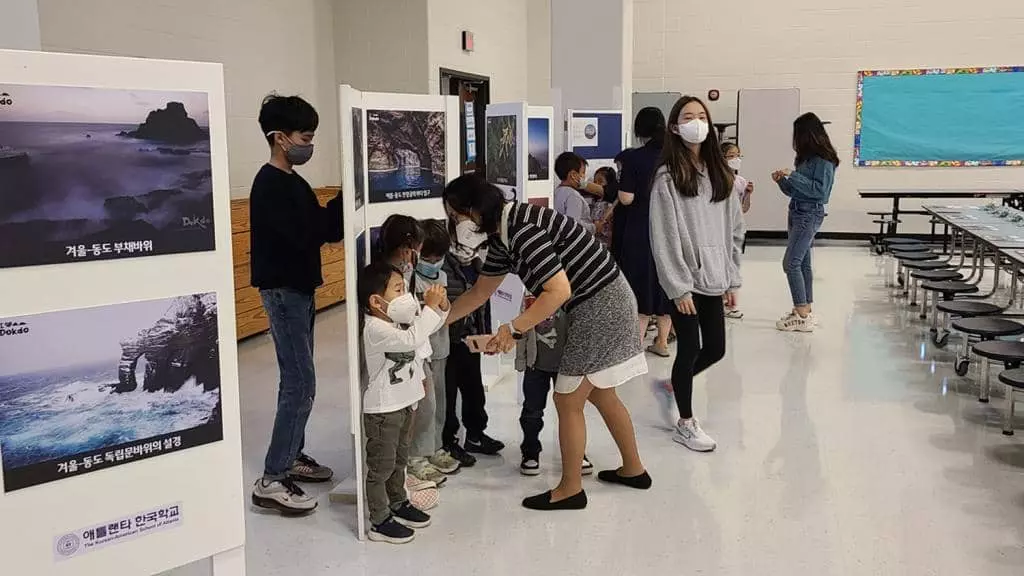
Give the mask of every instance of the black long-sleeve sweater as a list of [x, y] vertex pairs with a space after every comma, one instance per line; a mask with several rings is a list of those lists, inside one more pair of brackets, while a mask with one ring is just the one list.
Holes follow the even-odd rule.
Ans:
[[260, 289], [289, 288], [310, 293], [323, 283], [321, 268], [320, 248], [324, 243], [341, 241], [343, 237], [343, 213], [340, 194], [321, 207], [311, 186], [298, 174], [285, 172], [267, 163], [255, 177], [250, 195], [251, 285]]

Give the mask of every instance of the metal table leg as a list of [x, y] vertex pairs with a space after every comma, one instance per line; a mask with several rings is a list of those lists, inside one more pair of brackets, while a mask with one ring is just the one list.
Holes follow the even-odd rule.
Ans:
[[990, 375], [990, 360], [986, 357], [982, 356], [980, 364], [981, 376], [982, 376], [980, 393], [979, 396], [979, 401], [983, 403], [989, 403]]
[[1005, 385], [1006, 393], [1006, 404], [1005, 417], [1003, 429], [1003, 434], [1009, 436], [1014, 435], [1013, 425], [1015, 414], [1015, 388], [1009, 385]]

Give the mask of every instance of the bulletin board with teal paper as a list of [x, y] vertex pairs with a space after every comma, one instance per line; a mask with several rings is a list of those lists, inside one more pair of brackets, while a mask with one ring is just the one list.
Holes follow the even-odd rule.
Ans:
[[1024, 66], [1007, 67], [891, 70], [860, 71], [858, 77], [854, 153], [854, 164], [867, 167], [935, 167], [1024, 166]]

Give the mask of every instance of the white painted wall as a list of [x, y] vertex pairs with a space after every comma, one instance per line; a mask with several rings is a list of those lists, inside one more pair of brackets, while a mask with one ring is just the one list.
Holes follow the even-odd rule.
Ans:
[[[1019, 65], [1024, 49], [1024, 3], [1001, 0], [980, 0], [968, 6], [958, 0], [774, 0], [735, 0], [731, 2], [685, 2], [678, 0], [635, 0], [634, 91], [677, 91], [705, 96], [709, 88], [721, 89], [723, 99], [712, 108], [716, 121], [734, 117], [737, 89], [800, 87], [803, 111], [813, 111], [833, 123], [828, 129], [842, 160], [824, 229], [832, 231], [877, 231], [864, 212], [889, 206], [885, 201], [861, 201], [857, 195], [858, 188], [979, 187], [1018, 187], [1024, 184], [1024, 168], [928, 169], [883, 169], [853, 168], [852, 158], [856, 73], [860, 69]], [[777, 193], [767, 175], [747, 175], [761, 183], [760, 194]], [[920, 230], [925, 228], [923, 217], [910, 217]]]
[[428, 0], [334, 0], [334, 39], [336, 70], [339, 84], [348, 84], [361, 91], [392, 92], [415, 94], [427, 94], [430, 87], [424, 72], [428, 67], [428, 37], [427, 14]]
[[[431, 95], [439, 93], [440, 75], [441, 68], [482, 75], [490, 77], [491, 103], [522, 101], [528, 99], [527, 0], [428, 0], [429, 54], [429, 66], [426, 72]], [[464, 29], [475, 33], [476, 49], [471, 54], [461, 50], [461, 33]]]
[[526, 47], [528, 62], [528, 102], [534, 106], [548, 106], [552, 104], [551, 91], [551, 50], [552, 46], [551, 7], [552, 0], [527, 0], [527, 43]]
[[3, 0], [0, 4], [0, 48], [26, 50], [40, 50], [40, 36], [37, 4], [36, 0]]
[[174, 2], [155, 0], [116, 1], [38, 0], [39, 18], [43, 50], [223, 63], [226, 87], [231, 196], [248, 196], [252, 178], [268, 156], [268, 148], [256, 122], [262, 98], [271, 91], [302, 95], [317, 108], [322, 118], [314, 158], [301, 172], [315, 186], [339, 183], [337, 86], [334, 62], [332, 0], [290, 0], [286, 2], [259, 0], [178, 0]]

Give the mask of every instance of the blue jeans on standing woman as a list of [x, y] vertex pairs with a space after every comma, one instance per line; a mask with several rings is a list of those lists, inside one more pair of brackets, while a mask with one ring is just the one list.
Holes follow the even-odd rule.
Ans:
[[270, 330], [275, 346], [280, 376], [277, 409], [270, 445], [265, 460], [264, 478], [268, 480], [283, 480], [304, 447], [305, 428], [313, 406], [316, 388], [313, 355], [315, 309], [314, 294], [287, 288], [261, 290], [260, 295], [270, 322]]
[[788, 219], [788, 242], [783, 262], [783, 268], [786, 274], [795, 308], [813, 304], [813, 277], [811, 261], [811, 250], [815, 236], [822, 224], [825, 214], [824, 203], [792, 200], [789, 206]]

